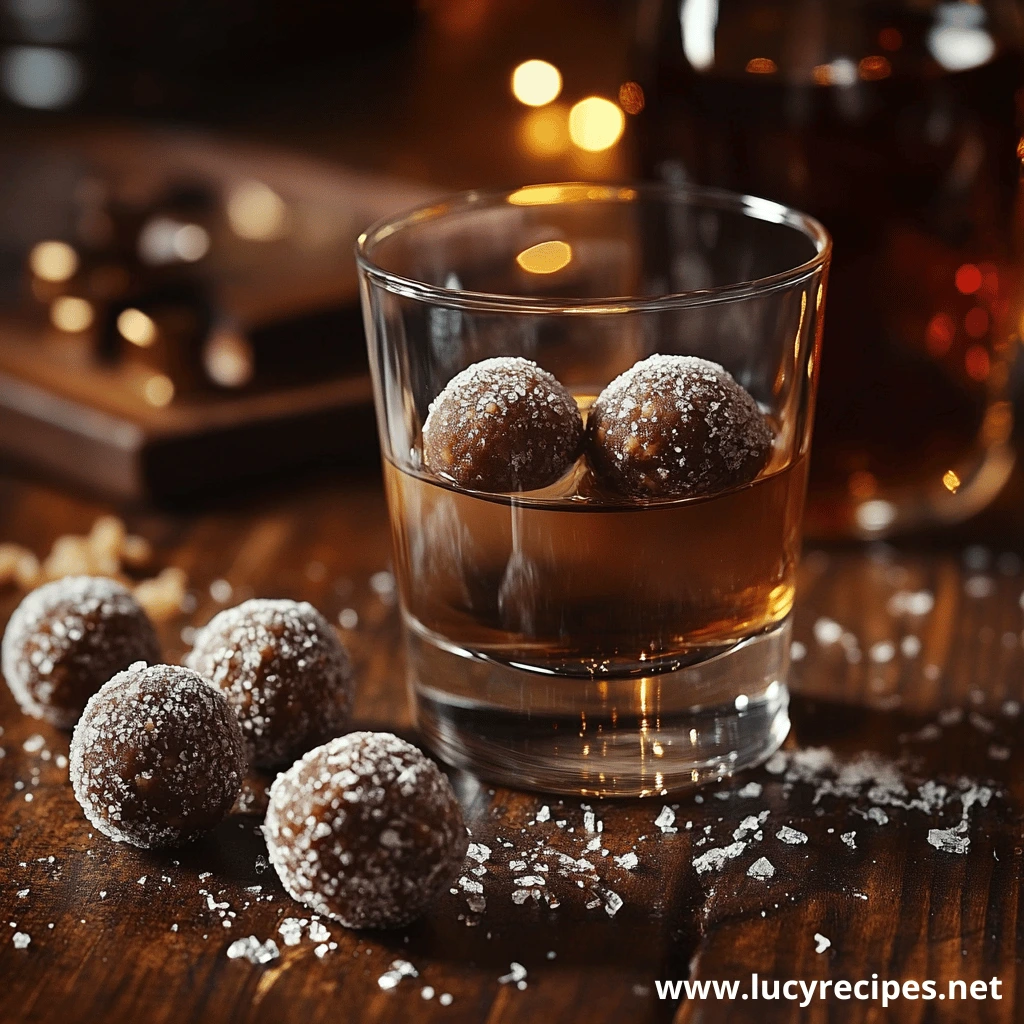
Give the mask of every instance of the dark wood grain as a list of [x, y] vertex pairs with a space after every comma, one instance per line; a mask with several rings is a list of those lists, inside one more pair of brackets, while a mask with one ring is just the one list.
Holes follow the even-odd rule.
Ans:
[[[944, 853], [927, 844], [927, 830], [957, 823], [955, 807], [935, 815], [889, 805], [884, 826], [865, 818], [868, 795], [815, 797], [815, 786], [762, 769], [699, 793], [675, 797], [678, 832], [663, 834], [653, 823], [664, 802], [592, 802], [609, 856], [587, 852], [581, 804], [490, 787], [465, 775], [453, 778], [475, 840], [493, 847], [483, 915], [469, 915], [464, 895], [447, 895], [423, 922], [394, 934], [353, 933], [329, 922], [336, 948], [320, 959], [306, 937], [266, 968], [225, 957], [226, 947], [239, 936], [275, 937], [282, 918], [303, 915], [264, 864], [258, 807], [233, 815], [205, 840], [177, 852], [148, 853], [114, 845], [88, 827], [74, 800], [62, 765], [69, 737], [20, 715], [4, 689], [0, 702], [0, 1020], [37, 1021], [482, 1021], [985, 1020], [1014, 1020], [1024, 939], [1019, 882], [1024, 855], [1021, 721], [1004, 702], [1024, 699], [1020, 562], [994, 560], [1018, 533], [1013, 516], [1008, 529], [988, 529], [995, 546], [988, 570], [965, 569], [961, 545], [812, 551], [803, 568], [795, 632], [807, 655], [794, 665], [794, 727], [787, 750], [828, 747], [841, 763], [869, 751], [896, 761], [910, 785], [936, 779], [955, 789], [965, 777], [998, 790], [988, 806], [971, 809], [968, 855]], [[155, 542], [160, 563], [181, 565], [189, 574], [197, 607], [161, 629], [166, 657], [176, 662], [186, 648], [181, 629], [206, 622], [220, 606], [209, 594], [211, 580], [227, 579], [237, 601], [251, 595], [308, 598], [330, 617], [354, 607], [359, 626], [344, 633], [359, 669], [358, 726], [390, 728], [415, 738], [405, 700], [396, 610], [369, 583], [389, 562], [388, 530], [379, 480], [364, 477], [241, 502], [212, 511], [175, 514], [128, 513], [129, 525]], [[1002, 979], [1002, 1001], [903, 1003], [884, 1012], [878, 1002], [770, 1003], [658, 1000], [655, 979], [747, 979], [754, 972], [781, 979], [862, 978]], [[62, 532], [85, 532], [104, 505], [0, 476], [0, 536], [43, 551]], [[615, 917], [586, 905], [587, 892], [553, 870], [548, 883], [561, 905], [513, 904], [511, 859], [542, 843], [595, 862], [603, 883], [625, 901]], [[709, 848], [727, 845], [743, 817], [768, 809], [762, 837], [717, 871], [697, 873], [692, 859]], [[886, 606], [895, 592], [926, 590], [935, 594], [935, 607], [924, 616], [892, 615]], [[384, 992], [376, 981], [396, 957], [412, 961], [421, 975]], [[839, 623], [858, 643], [820, 644], [813, 627], [823, 615]], [[498, 982], [514, 960], [528, 968], [526, 989]], [[774, 838], [783, 823], [809, 835], [807, 844], [790, 847]], [[767, 856], [777, 871], [768, 883], [746, 875], [759, 856]], [[635, 849], [640, 863], [632, 872], [615, 865], [613, 856]], [[20, 595], [0, 592], [0, 623], [5, 621]], [[910, 656], [899, 649], [904, 636], [919, 637], [920, 651]], [[13, 948], [15, 930], [31, 935], [28, 949]], [[815, 953], [815, 932], [832, 940], [825, 954]], [[764, 787], [757, 797], [739, 795], [751, 780]], [[534, 822], [543, 803], [551, 805], [551, 822]], [[44, 749], [24, 750], [24, 741], [38, 733]], [[855, 851], [839, 839], [849, 829], [857, 832]]]

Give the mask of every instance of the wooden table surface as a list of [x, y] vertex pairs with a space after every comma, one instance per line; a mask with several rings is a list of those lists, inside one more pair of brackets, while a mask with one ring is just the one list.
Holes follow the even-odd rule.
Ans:
[[[390, 934], [354, 933], [327, 921], [335, 947], [319, 958], [309, 937], [286, 947], [277, 931], [283, 918], [305, 916], [266, 866], [258, 808], [233, 815], [205, 840], [179, 851], [150, 853], [114, 845], [90, 828], [71, 795], [65, 760], [69, 736], [20, 715], [5, 688], [0, 704], [0, 1020], [49, 1022], [100, 1021], [506, 1022], [535, 1021], [1015, 1020], [1024, 935], [1020, 879], [1024, 858], [1019, 701], [1024, 701], [1020, 500], [1019, 481], [997, 514], [941, 543], [810, 550], [804, 560], [795, 625], [793, 728], [785, 758], [716, 787], [666, 800], [590, 803], [603, 832], [586, 832], [582, 803], [493, 788], [466, 776], [453, 778], [475, 841], [493, 850], [481, 877], [487, 909], [470, 913], [465, 892], [449, 895], [417, 926]], [[380, 481], [371, 476], [285, 489], [270, 498], [253, 495], [209, 512], [125, 514], [130, 527], [154, 541], [160, 563], [186, 569], [197, 607], [161, 627], [166, 658], [176, 662], [185, 650], [182, 628], [204, 624], [220, 606], [209, 593], [212, 580], [228, 580], [234, 602], [253, 595], [308, 598], [333, 620], [346, 607], [359, 613], [356, 627], [342, 631], [359, 667], [356, 725], [413, 734], [404, 696], [397, 612], [376, 575], [389, 565], [389, 541]], [[749, 979], [751, 971], [777, 979], [934, 979], [943, 993], [950, 979], [999, 979], [1001, 1000], [967, 1001], [814, 1001], [803, 1010], [793, 1001], [660, 1000], [655, 981]], [[104, 505], [0, 474], [0, 541], [18, 541], [43, 554], [58, 534], [86, 532]], [[517, 860], [533, 861], [547, 847], [594, 865], [575, 875], [544, 852], [552, 901], [513, 902]], [[279, 942], [281, 957], [263, 967], [225, 956], [231, 941], [250, 935]], [[966, 816], [967, 854], [943, 852], [928, 843], [929, 829], [953, 828]], [[409, 960], [419, 973], [386, 992], [377, 981], [395, 959]], [[654, 825], [666, 801], [675, 809], [675, 832]], [[10, 589], [0, 592], [0, 625], [20, 598]], [[783, 825], [806, 834], [807, 843], [789, 844], [776, 837]], [[762, 857], [775, 868], [768, 881], [747, 874]], [[513, 961], [526, 968], [525, 987], [505, 980]], [[632, 850], [639, 863], [631, 870], [614, 861]], [[609, 890], [622, 897], [621, 910], [608, 914]], [[15, 930], [32, 937], [27, 949], [14, 948]], [[768, 811], [755, 833], [740, 822]], [[535, 820], [546, 803], [551, 820]]]

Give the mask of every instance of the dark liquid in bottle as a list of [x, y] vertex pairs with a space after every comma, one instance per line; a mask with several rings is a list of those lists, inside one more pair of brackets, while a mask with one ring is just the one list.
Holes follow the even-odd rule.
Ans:
[[927, 517], [908, 506], [934, 503], [940, 517], [958, 518], [951, 506], [963, 484], [964, 515], [970, 487], [997, 489], [1008, 457], [992, 458], [1004, 447], [1013, 423], [1007, 393], [1010, 357], [1019, 319], [1015, 208], [1019, 173], [1016, 95], [1022, 80], [1020, 54], [997, 50], [983, 66], [952, 73], [927, 56], [927, 24], [906, 18], [887, 20], [876, 8], [877, 26], [865, 38], [886, 40], [896, 51], [880, 49], [794, 71], [801, 58], [778, 48], [774, 60], [753, 52], [776, 36], [727, 19], [728, 11], [750, 11], [750, 5], [721, 3], [713, 64], [698, 72], [683, 54], [674, 7], [668, 8], [639, 131], [647, 171], [762, 196], [803, 209], [821, 219], [833, 234], [834, 246], [810, 479], [809, 530], [825, 533], [857, 529], [857, 505], [884, 497], [907, 523]]

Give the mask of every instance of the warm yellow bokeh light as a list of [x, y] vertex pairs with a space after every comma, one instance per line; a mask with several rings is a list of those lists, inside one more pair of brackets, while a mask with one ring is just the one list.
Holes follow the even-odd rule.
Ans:
[[175, 388], [173, 381], [164, 374], [153, 374], [146, 382], [143, 389], [144, 398], [150, 405], [160, 408], [166, 407], [174, 400]]
[[71, 296], [63, 296], [55, 299], [50, 308], [50, 319], [53, 326], [62, 331], [74, 333], [86, 330], [92, 325], [94, 318], [94, 313], [92, 305], [84, 299]]
[[569, 133], [574, 144], [585, 151], [596, 152], [607, 150], [616, 144], [622, 136], [625, 125], [625, 118], [623, 112], [616, 104], [604, 98], [593, 96], [580, 101], [571, 108], [569, 119]]
[[146, 314], [137, 308], [129, 308], [122, 311], [117, 318], [117, 328], [122, 337], [128, 341], [140, 347], [148, 347], [156, 340], [157, 334], [156, 323]]
[[29, 265], [33, 273], [42, 280], [53, 282], [62, 282], [70, 279], [77, 272], [79, 261], [76, 251], [69, 244], [59, 241], [43, 241], [34, 246], [29, 255]]
[[943, 484], [948, 491], [955, 494], [961, 485], [960, 477], [951, 469], [945, 472], [942, 478]]
[[532, 59], [519, 64], [513, 71], [511, 82], [512, 91], [515, 98], [526, 105], [536, 107], [544, 106], [557, 98], [562, 89], [562, 77], [557, 67], [544, 60]]
[[533, 156], [542, 157], [553, 157], [563, 154], [569, 146], [569, 138], [567, 124], [567, 112], [563, 104], [554, 104], [541, 109], [534, 109], [523, 113], [519, 133], [521, 147]]
[[554, 273], [562, 269], [572, 261], [572, 249], [565, 241], [551, 240], [534, 245], [520, 252], [516, 257], [516, 261], [520, 267], [530, 273], [539, 274], [549, 274]]
[[286, 233], [288, 222], [288, 210], [284, 201], [273, 189], [261, 182], [253, 180], [241, 184], [230, 191], [226, 206], [226, 212], [232, 230], [239, 236], [247, 240], [268, 241], [278, 238]]

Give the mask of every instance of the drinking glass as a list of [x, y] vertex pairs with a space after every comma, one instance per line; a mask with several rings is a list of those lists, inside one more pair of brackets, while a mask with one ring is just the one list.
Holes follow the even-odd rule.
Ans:
[[[789, 729], [787, 679], [793, 602], [831, 239], [818, 221], [772, 202], [710, 189], [559, 184], [492, 193], [470, 192], [377, 224], [358, 239], [357, 251], [407, 657], [408, 681], [418, 726], [427, 744], [444, 760], [498, 782], [550, 791], [596, 795], [648, 795], [700, 783], [758, 763], [775, 751]], [[492, 356], [523, 356], [551, 373], [572, 393], [583, 415], [608, 382], [653, 353], [697, 356], [720, 364], [753, 396], [775, 435], [769, 462], [755, 480], [696, 498], [636, 499], [600, 487], [585, 451], [558, 482], [533, 492], [491, 493], [468, 489], [425, 466], [422, 433], [430, 405], [459, 371]]]

